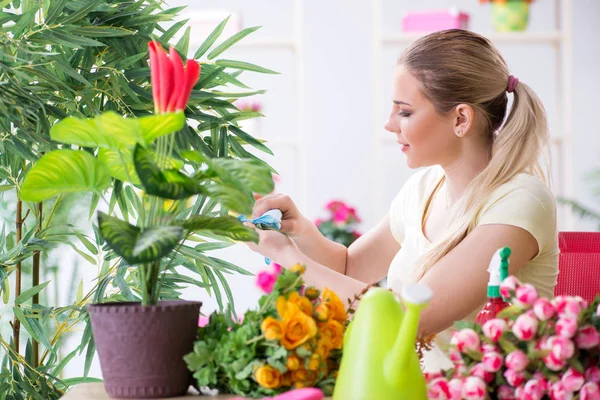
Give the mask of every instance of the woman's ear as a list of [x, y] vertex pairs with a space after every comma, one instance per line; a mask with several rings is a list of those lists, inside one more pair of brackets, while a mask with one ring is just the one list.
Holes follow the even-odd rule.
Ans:
[[474, 124], [474, 120], [475, 114], [473, 107], [467, 104], [459, 104], [454, 108], [453, 113], [453, 128], [455, 135], [459, 137], [463, 137], [467, 135], [472, 128]]

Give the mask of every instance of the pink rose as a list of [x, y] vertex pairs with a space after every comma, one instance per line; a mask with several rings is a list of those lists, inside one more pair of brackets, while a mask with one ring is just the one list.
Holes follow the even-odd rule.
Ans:
[[522, 392], [522, 396], [517, 395], [517, 399], [528, 400], [541, 400], [545, 393], [545, 385], [536, 379], [532, 379], [527, 381], [523, 387]]
[[454, 333], [451, 340], [451, 345], [456, 345], [459, 351], [463, 353], [469, 350], [474, 351], [479, 351], [480, 341], [479, 337], [476, 332], [471, 329], [466, 328]]
[[463, 386], [464, 384], [463, 379], [453, 378], [455, 379], [450, 380], [448, 386], [449, 384], [449, 389], [451, 397], [449, 397], [453, 400], [461, 400], [462, 398], [462, 392]]
[[571, 317], [576, 319], [579, 315], [583, 308], [586, 308], [581, 306], [585, 305], [585, 300], [580, 298], [564, 296], [557, 296], [554, 300], [555, 307], [560, 316], [564, 316]]
[[600, 400], [600, 390], [599, 385], [593, 382], [589, 382], [582, 386], [580, 393], [579, 394], [579, 399], [582, 400]]
[[600, 335], [596, 329], [593, 325], [586, 325], [581, 327], [576, 335], [575, 342], [579, 348], [584, 349], [590, 349], [596, 347], [600, 342]]
[[514, 400], [516, 399], [515, 394], [515, 389], [507, 385], [501, 385], [498, 390], [497, 392], [497, 396], [498, 400]]
[[325, 207], [326, 209], [334, 212], [341, 206], [342, 206], [346, 207], [345, 203], [339, 200], [333, 200], [329, 202], [328, 202]]
[[484, 400], [486, 397], [486, 385], [479, 377], [470, 376], [465, 379], [462, 390], [462, 397], [472, 400]]
[[561, 381], [565, 390], [571, 392], [575, 392], [581, 389], [581, 388], [585, 382], [585, 379], [583, 374], [577, 371], [570, 367], [562, 376]]
[[529, 362], [527, 355], [523, 351], [519, 350], [515, 350], [507, 355], [505, 362], [507, 368], [516, 372], [520, 372], [524, 370], [527, 366]]
[[551, 318], [555, 313], [554, 307], [550, 301], [544, 298], [538, 298], [535, 302], [533, 306], [533, 310], [536, 317], [540, 320], [545, 321]]
[[430, 382], [427, 386], [427, 395], [428, 399], [441, 400], [450, 400], [451, 396], [448, 381], [444, 378], [437, 378]]
[[521, 386], [525, 381], [525, 376], [523, 372], [518, 372], [511, 369], [507, 369], [504, 373], [504, 377], [505, 377], [509, 385], [516, 388], [517, 387]]
[[483, 332], [486, 337], [495, 342], [497, 342], [502, 335], [504, 331], [508, 330], [508, 326], [506, 321], [502, 319], [491, 319], [484, 323], [482, 327]]
[[521, 285], [521, 283], [516, 277], [511, 275], [504, 279], [501, 283], [500, 287], [500, 291], [501, 295], [505, 298], [510, 298], [512, 297], [512, 293]]
[[463, 364], [458, 364], [456, 365], [455, 365], [453, 378], [460, 378], [465, 377], [468, 375], [468, 371], [467, 367]]
[[553, 336], [548, 339], [545, 347], [550, 350], [552, 355], [557, 359], [562, 360], [567, 360], [571, 358], [574, 354], [575, 350], [575, 346], [571, 340], [561, 336]]
[[494, 351], [484, 353], [482, 361], [485, 369], [489, 372], [497, 372], [502, 367], [503, 363], [503, 358], [500, 353]]
[[481, 346], [481, 350], [483, 353], [487, 352], [498, 351], [498, 349], [495, 345], [486, 343], [482, 343]]
[[537, 380], [537, 382], [539, 389], [543, 392], [541, 393], [546, 393], [549, 389], [549, 382], [542, 373], [538, 371], [538, 372], [534, 373], [532, 377], [533, 379]]
[[339, 224], [346, 223], [350, 215], [349, 209], [345, 206], [340, 206], [334, 213], [333, 219], [334, 223]]
[[203, 316], [201, 315], [199, 316], [198, 327], [202, 328], [209, 324], [209, 317]]
[[533, 305], [538, 298], [538, 294], [536, 289], [532, 284], [526, 283], [516, 288], [515, 293], [515, 299], [519, 305], [524, 308], [528, 308], [528, 307]]
[[257, 286], [262, 289], [265, 293], [271, 293], [275, 284], [276, 280], [276, 275], [266, 271], [261, 271], [257, 276]]
[[449, 357], [451, 361], [455, 364], [461, 364], [463, 363], [463, 359], [461, 354], [459, 351], [455, 350], [451, 350], [449, 354]]
[[561, 316], [556, 323], [555, 328], [556, 334], [563, 337], [570, 338], [574, 336], [577, 331], [578, 326], [577, 325], [577, 321], [575, 318], [567, 316]]
[[512, 331], [519, 340], [528, 341], [534, 338], [537, 330], [538, 324], [537, 319], [533, 316], [529, 314], [521, 314], [517, 319], [512, 327]]
[[597, 366], [592, 366], [585, 370], [585, 380], [589, 382], [600, 383], [600, 368]]
[[280, 274], [282, 270], [282, 266], [280, 264], [276, 263], [272, 263], [273, 269], [275, 274]]
[[566, 365], [566, 361], [562, 359], [558, 358], [552, 353], [551, 353], [544, 357], [543, 360], [545, 364], [550, 370], [554, 371], [558, 371], [562, 370], [565, 366]]
[[571, 392], [567, 391], [564, 387], [561, 381], [560, 381], [553, 383], [550, 389], [550, 396], [552, 400], [571, 400], [573, 396]]
[[481, 379], [486, 383], [491, 383], [494, 378], [494, 374], [486, 370], [485, 366], [481, 363], [477, 363], [472, 367], [470, 371], [470, 375], [473, 376], [477, 377]]
[[424, 375], [425, 379], [427, 382], [431, 382], [436, 379], [439, 378], [443, 377], [442, 371], [440, 370], [435, 370], [437, 371], [425, 372]]

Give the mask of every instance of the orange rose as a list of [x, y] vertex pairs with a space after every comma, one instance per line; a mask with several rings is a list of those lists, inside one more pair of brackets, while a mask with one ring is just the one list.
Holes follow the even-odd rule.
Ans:
[[320, 292], [316, 287], [312, 286], [309, 287], [304, 290], [304, 294], [308, 299], [313, 300], [317, 299], [319, 297], [320, 293]]
[[298, 306], [302, 312], [309, 316], [312, 316], [313, 310], [313, 305], [309, 299], [305, 297], [301, 296], [300, 296], [298, 292], [292, 292], [288, 298], [288, 302], [294, 303], [298, 305]]
[[278, 320], [272, 317], [268, 317], [261, 323], [261, 329], [264, 335], [267, 340], [280, 340], [283, 336], [283, 327], [281, 321]]
[[283, 296], [279, 296], [276, 302], [276, 308], [278, 313], [281, 318], [286, 318], [287, 312], [287, 307], [288, 303], [285, 297]]
[[304, 369], [300, 369], [292, 372], [292, 381], [294, 384], [294, 388], [311, 387], [315, 382], [317, 376], [315, 372], [308, 370]]
[[317, 347], [314, 353], [320, 355], [323, 359], [327, 359], [332, 348], [332, 345], [330, 337], [321, 335], [317, 344]]
[[294, 371], [300, 368], [301, 362], [300, 358], [295, 355], [291, 354], [293, 355], [288, 356], [287, 361], [287, 369], [291, 371]]
[[324, 322], [328, 320], [330, 312], [329, 306], [326, 304], [324, 304], [323, 303], [318, 305], [315, 309], [315, 316], [316, 320], [320, 322]]
[[320, 369], [321, 363], [321, 359], [320, 355], [316, 354], [313, 354], [310, 358], [308, 364], [308, 369], [312, 371], [317, 371]]
[[280, 387], [281, 383], [281, 373], [275, 368], [269, 365], [265, 365], [257, 369], [255, 373], [255, 378], [258, 384], [263, 387], [269, 389], [274, 389]]
[[330, 339], [332, 348], [337, 349], [341, 349], [343, 344], [344, 330], [344, 326], [339, 322], [335, 320], [331, 319], [326, 322], [319, 324], [319, 330], [321, 335]]
[[292, 376], [291, 372], [287, 372], [281, 376], [281, 387], [288, 387], [292, 386]]
[[290, 271], [297, 273], [303, 274], [305, 271], [306, 267], [304, 265], [298, 264], [294, 264], [290, 269]]
[[324, 288], [322, 295], [322, 303], [327, 305], [334, 316], [332, 317], [340, 322], [345, 322], [347, 319], [347, 314], [346, 309], [343, 303], [335, 293], [327, 288]]
[[317, 327], [315, 321], [310, 317], [301, 311], [297, 304], [288, 302], [285, 314], [286, 316], [283, 323], [284, 325], [284, 335], [281, 340], [281, 344], [288, 350], [294, 349], [306, 342], [317, 334]]

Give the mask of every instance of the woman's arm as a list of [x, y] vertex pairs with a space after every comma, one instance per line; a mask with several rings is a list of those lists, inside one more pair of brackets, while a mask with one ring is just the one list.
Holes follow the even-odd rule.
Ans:
[[430, 269], [420, 281], [428, 285], [433, 291], [433, 297], [428, 307], [424, 309], [421, 317], [420, 328], [422, 334], [437, 333], [442, 331], [449, 327], [456, 321], [464, 318], [486, 301], [487, 285], [489, 276], [487, 269], [494, 253], [499, 249], [506, 246], [511, 248], [510, 267], [509, 271], [512, 275], [538, 254], [538, 245], [536, 239], [527, 231], [521, 228], [510, 225], [495, 224], [478, 226], [457, 246], [448, 254]]

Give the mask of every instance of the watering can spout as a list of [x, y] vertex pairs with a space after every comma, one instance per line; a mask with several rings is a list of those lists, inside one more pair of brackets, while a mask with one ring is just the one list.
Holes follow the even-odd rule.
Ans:
[[427, 286], [423, 284], [411, 284], [403, 287], [401, 295], [405, 308], [405, 314], [400, 327], [399, 333], [393, 346], [392, 350], [387, 357], [384, 364], [384, 378], [389, 385], [400, 389], [404, 387], [416, 384], [415, 380], [419, 380], [422, 376], [415, 350], [415, 345], [418, 333], [419, 322], [421, 310], [426, 307], [430, 300], [432, 295], [431, 289]]

